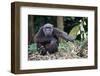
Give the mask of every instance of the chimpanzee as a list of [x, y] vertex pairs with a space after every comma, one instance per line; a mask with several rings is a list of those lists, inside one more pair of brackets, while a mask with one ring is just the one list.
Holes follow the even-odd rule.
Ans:
[[67, 41], [72, 41], [76, 38], [75, 37], [69, 36], [67, 33], [60, 30], [54, 27], [53, 26], [52, 24], [48, 23], [46, 24], [41, 27], [40, 28], [38, 32], [37, 33], [34, 38], [34, 42], [37, 43], [37, 48], [38, 52], [42, 55], [46, 55], [48, 51], [49, 55], [50, 54], [57, 52], [58, 50], [59, 43], [60, 39], [58, 38], [62, 38]]

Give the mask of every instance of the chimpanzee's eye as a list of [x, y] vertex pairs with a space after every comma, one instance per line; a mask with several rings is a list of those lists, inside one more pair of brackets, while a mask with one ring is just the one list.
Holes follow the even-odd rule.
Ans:
[[51, 27], [46, 27], [47, 29], [51, 29]]

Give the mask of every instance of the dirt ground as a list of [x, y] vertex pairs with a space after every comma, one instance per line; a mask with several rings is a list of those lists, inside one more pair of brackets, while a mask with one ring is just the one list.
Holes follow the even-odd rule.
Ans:
[[81, 57], [74, 53], [60, 52], [62, 51], [55, 53], [56, 54], [51, 54], [50, 56], [50, 54], [43, 56], [41, 55], [37, 52], [33, 54], [30, 54], [28, 58], [28, 60], [48, 60], [61, 59], [71, 59], [78, 58], [76, 59], [83, 58], [87, 58], [87, 56]]
[[61, 47], [59, 47], [59, 51], [53, 54], [50, 54], [46, 53], [48, 54], [43, 56], [41, 55], [37, 52], [37, 51], [33, 53], [30, 53], [28, 56], [28, 60], [49, 60], [62, 59], [73, 59], [77, 58], [78, 59], [83, 58], [87, 58], [88, 56], [88, 51], [87, 44], [84, 48], [83, 50], [82, 48], [83, 53], [82, 51], [82, 57], [79, 52], [81, 50], [78, 49], [79, 45], [75, 44], [74, 46], [72, 43], [68, 42], [69, 43], [65, 45], [67, 46], [64, 45], [63, 47], [63, 44], [60, 44]]

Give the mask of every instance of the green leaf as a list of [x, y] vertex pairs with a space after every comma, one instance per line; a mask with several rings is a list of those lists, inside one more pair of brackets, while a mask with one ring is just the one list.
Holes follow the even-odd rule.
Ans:
[[36, 51], [37, 47], [36, 48], [36, 43], [32, 43], [34, 44], [29, 45], [28, 50], [31, 51]]
[[84, 26], [86, 26], [87, 25], [85, 21], [84, 22]]
[[78, 32], [80, 31], [80, 26], [76, 25], [78, 26], [72, 27], [74, 28], [70, 31], [69, 35], [72, 36], [76, 37]]

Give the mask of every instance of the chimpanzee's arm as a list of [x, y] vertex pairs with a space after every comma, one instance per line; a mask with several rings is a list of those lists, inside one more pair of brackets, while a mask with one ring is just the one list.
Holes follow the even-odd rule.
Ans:
[[70, 36], [65, 32], [60, 30], [56, 28], [54, 28], [54, 34], [58, 37], [60, 37], [67, 41], [71, 41], [75, 40], [76, 37]]

